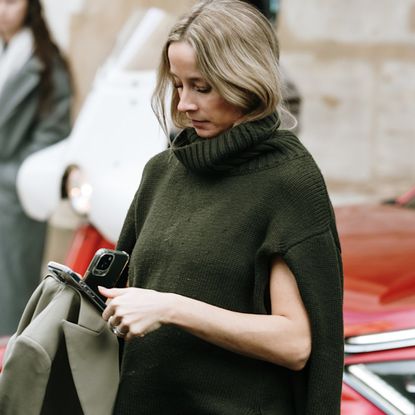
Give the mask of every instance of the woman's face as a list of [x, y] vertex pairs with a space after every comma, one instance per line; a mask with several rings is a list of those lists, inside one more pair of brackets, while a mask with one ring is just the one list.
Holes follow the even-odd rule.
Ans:
[[28, 0], [0, 0], [0, 36], [3, 40], [8, 41], [23, 27], [27, 12], [28, 4]]
[[180, 99], [177, 107], [178, 111], [185, 113], [200, 137], [207, 138], [212, 138], [232, 127], [243, 115], [242, 111], [237, 107], [224, 100], [217, 91], [212, 88], [202, 76], [197, 66], [195, 54], [192, 46], [186, 42], [173, 42], [168, 49], [168, 55], [170, 66], [170, 71], [173, 78], [174, 87], [177, 89]]

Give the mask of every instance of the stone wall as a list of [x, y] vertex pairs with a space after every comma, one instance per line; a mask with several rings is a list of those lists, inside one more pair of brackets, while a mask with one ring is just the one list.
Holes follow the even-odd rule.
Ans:
[[297, 85], [303, 97], [302, 129], [301, 138], [314, 155], [321, 167], [333, 192], [350, 190], [372, 198], [383, 198], [403, 191], [415, 183], [415, 0], [307, 0], [290, 0], [283, 2], [278, 24], [282, 53], [282, 63]]

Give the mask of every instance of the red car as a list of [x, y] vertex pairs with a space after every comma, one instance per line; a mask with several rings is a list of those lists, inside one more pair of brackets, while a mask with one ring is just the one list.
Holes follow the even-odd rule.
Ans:
[[[345, 294], [344, 309], [346, 342], [345, 349], [345, 365], [341, 415], [415, 415], [415, 209], [411, 209], [411, 202], [415, 195], [415, 191], [393, 203], [381, 205], [362, 205], [337, 208], [336, 215], [340, 237], [342, 244], [345, 280]], [[90, 225], [78, 230], [66, 263], [79, 273], [83, 273], [96, 250], [101, 247], [112, 247], [111, 243], [105, 240], [95, 228]], [[0, 360], [5, 344], [0, 342]]]
[[345, 207], [336, 209], [336, 214], [343, 253], [345, 281], [345, 294], [344, 309], [346, 342], [345, 347], [345, 360], [344, 383], [342, 401], [342, 415], [406, 415], [415, 414], [415, 197], [415, 188], [393, 203], [369, 206], [365, 205]]

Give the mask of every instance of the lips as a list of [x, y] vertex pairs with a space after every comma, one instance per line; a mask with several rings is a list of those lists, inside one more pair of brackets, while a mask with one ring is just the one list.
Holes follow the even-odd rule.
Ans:
[[202, 127], [206, 125], [207, 121], [204, 121], [194, 120], [193, 119], [191, 120], [193, 127], [198, 128]]

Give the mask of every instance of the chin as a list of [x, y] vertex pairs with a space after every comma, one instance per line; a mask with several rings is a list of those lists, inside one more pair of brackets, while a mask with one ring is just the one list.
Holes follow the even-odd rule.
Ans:
[[212, 138], [219, 134], [220, 133], [218, 133], [214, 131], [203, 129], [195, 129], [196, 132], [199, 137], [206, 138]]
[[195, 130], [198, 136], [204, 138], [213, 138], [219, 135], [229, 129], [230, 128], [224, 129], [205, 129], [195, 128]]

